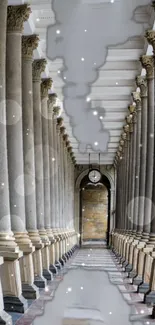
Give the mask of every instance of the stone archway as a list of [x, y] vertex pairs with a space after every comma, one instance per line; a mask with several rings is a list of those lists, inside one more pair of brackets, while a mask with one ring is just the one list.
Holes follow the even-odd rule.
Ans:
[[[79, 225], [80, 211], [80, 185], [84, 177], [88, 174], [89, 170], [89, 168], [87, 168], [81, 172], [77, 177], [75, 181], [75, 228], [78, 233], [80, 233]], [[113, 215], [114, 208], [114, 204], [115, 186], [115, 181], [110, 172], [104, 169], [101, 169], [102, 175], [106, 176], [109, 181], [110, 185], [111, 198], [110, 203], [110, 221], [109, 232], [113, 231], [112, 230], [115, 226], [114, 213]]]

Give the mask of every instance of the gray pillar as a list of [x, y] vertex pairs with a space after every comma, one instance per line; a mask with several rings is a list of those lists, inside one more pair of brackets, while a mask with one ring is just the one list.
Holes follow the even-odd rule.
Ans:
[[33, 98], [32, 73], [33, 51], [37, 48], [39, 39], [37, 35], [32, 35], [28, 36], [23, 36], [22, 39], [22, 107], [23, 129], [23, 141], [24, 163], [24, 174], [25, 196], [25, 201], [26, 223], [26, 229], [28, 230], [29, 236], [34, 246], [40, 246], [41, 242], [38, 230], [37, 230], [36, 207], [36, 202], [35, 179], [35, 172], [34, 149], [34, 135], [33, 112]]
[[43, 151], [43, 167], [44, 187], [44, 225], [49, 238], [53, 239], [53, 235], [51, 231], [51, 215], [50, 194], [50, 174], [49, 147], [49, 133], [48, 122], [49, 124], [48, 115], [48, 90], [50, 90], [52, 85], [52, 79], [48, 78], [44, 79], [42, 79], [41, 88], [41, 102], [42, 122], [42, 131]]
[[9, 191], [8, 178], [8, 169], [7, 152], [6, 129], [6, 100], [5, 102], [6, 96], [6, 34], [7, 12], [7, 0], [2, 0], [0, 3], [0, 32], [1, 30], [0, 37], [0, 74], [0, 101], [1, 99], [0, 108], [0, 164], [1, 168], [0, 169], [0, 250], [3, 250], [5, 246], [12, 248], [17, 246], [14, 241], [13, 233], [11, 231], [10, 207]]
[[153, 178], [153, 171], [154, 149], [154, 60], [153, 56], [142, 56], [141, 59], [142, 66], [146, 69], [146, 75], [148, 86], [148, 102], [147, 135], [147, 151], [146, 172], [145, 196], [144, 215], [144, 223], [143, 230], [142, 239], [147, 242], [149, 238], [151, 222], [151, 216], [152, 200]]
[[[129, 161], [128, 180], [128, 224], [129, 234], [131, 234], [133, 229], [133, 224], [131, 218], [131, 198], [132, 180], [132, 172], [133, 174], [132, 165], [132, 157], [133, 149], [132, 151], [133, 143], [133, 115], [130, 123], [129, 138]], [[129, 106], [130, 115], [132, 115], [132, 105]]]
[[55, 207], [56, 209], [55, 202], [55, 168], [56, 160], [54, 148], [54, 129], [53, 131], [54, 125], [54, 113], [53, 108], [54, 110], [54, 105], [56, 105], [57, 95], [55, 94], [49, 94], [48, 108], [49, 124], [49, 155], [50, 173], [50, 194], [51, 212], [51, 227], [52, 229], [56, 228], [55, 221]]
[[55, 157], [54, 170], [54, 190], [55, 208], [55, 228], [58, 230], [60, 226], [59, 225], [59, 199], [58, 176], [58, 167], [59, 163], [58, 159], [59, 159], [58, 153], [58, 149], [57, 140], [58, 142], [57, 135], [57, 118], [59, 114], [60, 108], [56, 106], [54, 108], [53, 126], [53, 145]]
[[37, 226], [41, 238], [44, 243], [49, 242], [44, 226], [44, 190], [43, 167], [43, 159], [42, 136], [42, 126], [41, 103], [41, 94], [40, 90], [41, 78], [41, 74], [45, 69], [46, 64], [46, 60], [44, 59], [37, 59], [39, 60], [34, 60], [33, 65], [33, 104], [34, 132], [35, 164], [36, 186], [36, 200], [37, 222]]
[[134, 217], [135, 219], [134, 212], [134, 204], [135, 204], [134, 200], [135, 182], [135, 177], [136, 159], [136, 143], [137, 125], [136, 117], [136, 113], [134, 110], [133, 115], [133, 134], [132, 151], [132, 173], [131, 190], [131, 220], [130, 218], [132, 225], [132, 235], [135, 235], [136, 231], [135, 226], [135, 222]]
[[138, 228], [138, 217], [139, 199], [139, 188], [140, 170], [140, 154], [141, 146], [140, 148], [141, 132], [141, 100], [140, 93], [136, 92], [134, 92], [133, 94], [132, 92], [133, 99], [136, 104], [137, 121], [136, 136], [136, 154], [135, 173], [135, 180], [134, 199], [134, 222], [133, 229], [135, 233], [137, 232]]
[[21, 67], [21, 53], [22, 43], [21, 45], [22, 37], [23, 23], [28, 19], [30, 12], [30, 8], [26, 5], [19, 6], [9, 6], [8, 9], [7, 32], [6, 62], [6, 82], [7, 118], [7, 134], [8, 156], [9, 179], [10, 199], [11, 223], [18, 245], [19, 244], [20, 248], [24, 250], [24, 246], [31, 246], [31, 242], [27, 234], [25, 227], [25, 202], [24, 179], [23, 150], [22, 109], [22, 90]]
[[139, 202], [138, 217], [138, 221], [137, 236], [140, 238], [142, 234], [143, 229], [144, 213], [145, 193], [146, 170], [147, 152], [147, 82], [145, 77], [139, 76], [136, 79], [137, 86], [140, 88], [141, 94], [141, 133], [140, 150], [141, 148], [140, 157], [140, 164], [139, 185]]

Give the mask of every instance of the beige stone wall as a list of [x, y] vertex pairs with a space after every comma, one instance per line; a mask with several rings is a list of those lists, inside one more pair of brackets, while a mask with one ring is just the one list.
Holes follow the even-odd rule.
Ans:
[[107, 224], [108, 220], [107, 215], [108, 213], [107, 208], [108, 200], [107, 196], [108, 194], [107, 190], [105, 186], [104, 185], [102, 189], [85, 189], [82, 194], [82, 239], [85, 240], [94, 239], [92, 240], [104, 239], [106, 238]]

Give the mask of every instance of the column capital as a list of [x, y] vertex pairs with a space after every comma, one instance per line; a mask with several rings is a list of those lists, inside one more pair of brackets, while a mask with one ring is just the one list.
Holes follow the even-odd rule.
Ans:
[[66, 129], [63, 125], [61, 128], [60, 126], [60, 131], [62, 135], [65, 135], [66, 131]]
[[129, 125], [127, 123], [123, 128], [126, 134], [129, 132]]
[[152, 78], [151, 79], [154, 77], [154, 59], [153, 55], [143, 55], [140, 57], [140, 61], [142, 65], [142, 66], [146, 71], [147, 80], [148, 79]]
[[29, 16], [30, 16], [31, 10], [30, 6], [26, 4], [22, 4], [24, 5], [11, 5], [7, 7], [7, 32], [11, 32], [13, 31], [17, 32], [22, 33], [23, 29], [23, 26], [24, 22], [28, 20]]
[[133, 99], [136, 104], [137, 111], [138, 110], [142, 109], [141, 108], [141, 99], [140, 92], [132, 92], [132, 95]]
[[155, 50], [155, 31], [153, 30], [150, 30], [146, 31], [146, 32], [145, 36], [149, 44], [152, 45], [153, 49], [154, 52]]
[[44, 72], [44, 71], [46, 67], [47, 62], [46, 59], [42, 58], [44, 59], [38, 59], [34, 60], [32, 65], [33, 69], [33, 81], [41, 81], [41, 73]]
[[49, 101], [48, 101], [51, 106], [52, 104], [52, 107], [56, 104], [57, 100], [58, 97], [56, 93], [50, 93], [52, 94], [48, 94], [48, 97]]
[[58, 117], [57, 119], [57, 123], [61, 130], [61, 127], [63, 127], [63, 118], [62, 117]]
[[124, 147], [125, 141], [121, 139], [119, 142], [122, 148], [123, 145]]
[[130, 113], [133, 114], [135, 111], [135, 105], [129, 105], [128, 108]]
[[41, 80], [41, 98], [47, 98], [48, 96], [48, 91], [51, 89], [53, 81], [51, 78], [44, 78], [42, 79]]
[[127, 135], [126, 134], [124, 131], [121, 136], [122, 139], [125, 140], [126, 140]]
[[137, 76], [136, 79], [136, 83], [137, 85], [140, 89], [141, 93], [141, 97], [147, 97], [147, 81], [145, 76]]
[[22, 38], [22, 56], [27, 59], [32, 59], [33, 55], [33, 51], [38, 47], [39, 40], [39, 36], [35, 34], [31, 35], [23, 35]]
[[60, 107], [58, 106], [54, 106], [53, 109], [54, 117], [57, 118], [59, 117], [60, 111]]

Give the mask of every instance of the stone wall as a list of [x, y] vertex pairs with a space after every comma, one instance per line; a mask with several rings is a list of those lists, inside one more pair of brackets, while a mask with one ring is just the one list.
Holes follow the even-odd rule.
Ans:
[[94, 240], [101, 240], [106, 239], [107, 223], [108, 219], [107, 216], [108, 212], [107, 210], [108, 200], [107, 196], [108, 194], [107, 190], [105, 186], [101, 187], [103, 188], [98, 189], [94, 189], [88, 188], [83, 191], [82, 196], [82, 239], [85, 240], [93, 239]]

